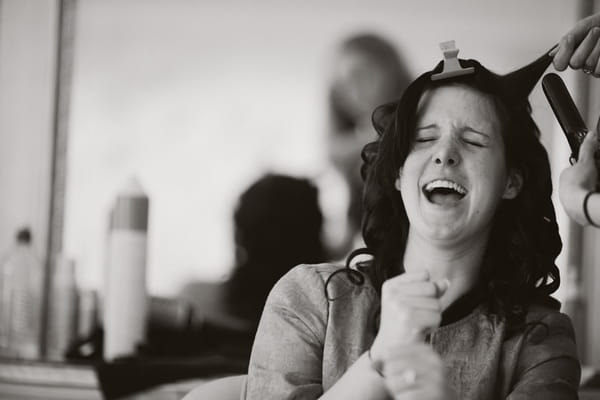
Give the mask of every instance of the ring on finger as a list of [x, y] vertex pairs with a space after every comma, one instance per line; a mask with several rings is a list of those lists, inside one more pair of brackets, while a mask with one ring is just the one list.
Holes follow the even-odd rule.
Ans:
[[405, 385], [410, 386], [414, 385], [416, 383], [417, 379], [417, 374], [415, 370], [413, 369], [407, 369], [401, 374], [400, 378], [403, 381]]
[[583, 66], [583, 71], [584, 73], [589, 75], [590, 74], [594, 71], [590, 68], [586, 66], [584, 68]]

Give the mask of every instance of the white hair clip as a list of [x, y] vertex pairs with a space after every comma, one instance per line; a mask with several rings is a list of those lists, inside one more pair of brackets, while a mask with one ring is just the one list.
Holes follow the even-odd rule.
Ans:
[[474, 73], [474, 67], [461, 68], [461, 67], [457, 57], [459, 50], [455, 45], [455, 40], [440, 43], [440, 48], [443, 52], [444, 56], [443, 70], [441, 73], [433, 74], [431, 77], [432, 80], [437, 80], [469, 74]]

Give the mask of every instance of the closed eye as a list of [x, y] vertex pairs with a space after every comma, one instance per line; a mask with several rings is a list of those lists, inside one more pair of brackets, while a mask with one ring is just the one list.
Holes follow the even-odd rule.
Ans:
[[469, 127], [468, 127], [463, 131], [462, 138], [463, 142], [469, 145], [477, 147], [487, 147], [490, 140], [487, 134]]
[[477, 147], [484, 147], [486, 146], [482, 143], [475, 141], [467, 139], [463, 139], [463, 141], [469, 145], [471, 145]]
[[423, 143], [430, 142], [436, 140], [438, 136], [437, 132], [438, 126], [435, 124], [430, 124], [426, 125], [417, 127], [416, 132], [415, 143]]

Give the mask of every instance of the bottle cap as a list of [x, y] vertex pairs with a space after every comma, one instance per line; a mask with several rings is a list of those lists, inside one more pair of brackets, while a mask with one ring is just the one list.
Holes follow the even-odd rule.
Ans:
[[32, 240], [31, 230], [27, 227], [22, 227], [24, 228], [20, 228], [17, 232], [16, 239], [18, 243], [25, 244], [30, 244]]

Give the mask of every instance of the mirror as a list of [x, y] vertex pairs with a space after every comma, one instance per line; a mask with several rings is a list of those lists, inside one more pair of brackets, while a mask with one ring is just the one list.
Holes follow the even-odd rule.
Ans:
[[[77, 4], [70, 111], [64, 213], [63, 252], [77, 263], [79, 284], [84, 288], [102, 289], [109, 210], [118, 191], [132, 175], [138, 178], [150, 199], [147, 278], [150, 294], [173, 295], [188, 280], [218, 280], [229, 273], [234, 257], [231, 215], [238, 195], [259, 175], [270, 170], [319, 179], [328, 168], [326, 149], [326, 103], [329, 69], [336, 46], [348, 35], [362, 31], [373, 31], [395, 42], [412, 74], [430, 68], [442, 57], [437, 43], [454, 38], [463, 58], [476, 57], [502, 73], [524, 64], [549, 49], [576, 18], [574, 7], [561, 1], [474, 3], [466, 0], [437, 4], [433, 13], [431, 4], [393, 1], [322, 2], [257, 0], [249, 4], [241, 1], [162, 1], [140, 0], [102, 1], [83, 0]], [[552, 146], [553, 119], [538, 90], [534, 95], [534, 111], [548, 145]], [[343, 193], [328, 195], [326, 210], [333, 210], [344, 205]], [[544, 18], [538, 17], [543, 8]]]

